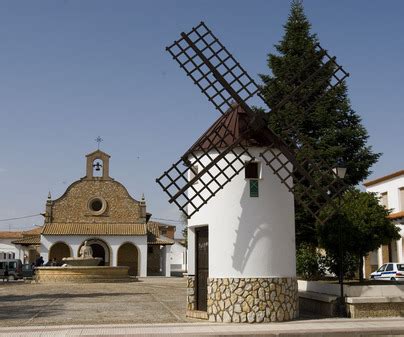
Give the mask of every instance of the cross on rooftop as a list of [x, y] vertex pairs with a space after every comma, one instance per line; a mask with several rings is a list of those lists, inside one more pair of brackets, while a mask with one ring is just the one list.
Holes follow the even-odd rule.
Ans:
[[96, 136], [98, 137], [94, 140], [98, 143], [98, 151], [100, 147], [100, 143], [104, 140], [99, 136]]

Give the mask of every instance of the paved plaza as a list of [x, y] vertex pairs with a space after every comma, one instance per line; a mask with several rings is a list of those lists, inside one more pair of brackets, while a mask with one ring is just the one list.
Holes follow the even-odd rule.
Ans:
[[133, 336], [180, 336], [227, 335], [242, 336], [247, 335], [268, 336], [404, 336], [404, 318], [368, 319], [361, 320], [345, 319], [322, 319], [312, 320], [306, 319], [290, 322], [263, 324], [223, 324], [187, 319], [185, 313], [186, 284], [184, 279], [151, 277], [130, 283], [72, 284], [28, 284], [21, 282], [0, 283], [0, 336], [97, 336], [101, 335], [114, 336], [122, 335]]
[[59, 284], [28, 284], [21, 282], [0, 283], [0, 326], [56, 325], [75, 324], [107, 324], [136, 323], [166, 323], [191, 322], [185, 318], [186, 287], [185, 278], [142, 278], [139, 282], [123, 283]]

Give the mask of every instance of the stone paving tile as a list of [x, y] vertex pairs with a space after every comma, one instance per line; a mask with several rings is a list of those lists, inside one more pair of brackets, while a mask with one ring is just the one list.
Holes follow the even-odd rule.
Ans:
[[0, 284], [0, 336], [20, 336], [25, 337], [60, 336], [178, 336], [234, 335], [243, 336], [345, 336], [359, 337], [380, 335], [387, 336], [397, 336], [404, 335], [404, 319], [369, 319], [361, 320], [339, 319], [303, 320], [280, 323], [250, 325], [246, 324], [212, 324], [206, 321], [185, 319], [185, 304], [186, 292], [184, 279], [147, 278], [135, 283], [103, 284], [50, 285], [44, 284], [26, 284], [19, 282]]
[[0, 326], [76, 324], [117, 323], [130, 323], [183, 322], [188, 321], [185, 317], [185, 303], [186, 297], [185, 280], [178, 278], [174, 279], [158, 278], [147, 278], [138, 282], [113, 284], [109, 283], [99, 284], [24, 284], [20, 282], [5, 284], [0, 284]]
[[[399, 319], [384, 319], [372, 320], [374, 319], [350, 320], [343, 319], [335, 320], [326, 320], [326, 328], [321, 328], [325, 325], [323, 320], [313, 320], [263, 324], [192, 324], [188, 323], [178, 324], [145, 324], [90, 326], [77, 326], [63, 327], [59, 326], [12, 328], [0, 328], [0, 336], [7, 336], [11, 337], [18, 336], [24, 337], [51, 336], [166, 336], [225, 336], [229, 335], [236, 336], [315, 336], [328, 337], [351, 336], [355, 337], [374, 336], [403, 336], [404, 330], [404, 318]], [[366, 323], [370, 323], [375, 327], [369, 328], [365, 327]], [[19, 332], [10, 330], [18, 328]]]

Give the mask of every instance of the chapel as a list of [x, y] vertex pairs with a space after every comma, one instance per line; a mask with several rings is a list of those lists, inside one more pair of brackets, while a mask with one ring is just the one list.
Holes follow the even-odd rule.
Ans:
[[110, 155], [98, 149], [86, 155], [86, 176], [72, 183], [60, 197], [53, 200], [49, 193], [46, 204], [44, 225], [40, 237], [40, 253], [46, 261], [56, 261], [61, 265], [63, 257], [78, 257], [81, 248], [85, 242], [92, 247], [93, 256], [101, 258], [101, 265], [112, 266], [130, 266], [129, 274], [143, 277], [149, 275], [159, 275], [170, 276], [170, 246], [175, 242], [166, 235], [161, 234], [167, 232], [167, 228], [174, 227], [150, 221], [151, 214], [146, 211], [146, 202], [144, 196], [137, 200], [133, 198], [121, 183], [110, 177]]

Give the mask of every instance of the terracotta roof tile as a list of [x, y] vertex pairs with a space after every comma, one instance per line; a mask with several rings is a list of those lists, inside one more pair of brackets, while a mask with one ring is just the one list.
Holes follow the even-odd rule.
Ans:
[[160, 233], [159, 231], [159, 227], [158, 223], [150, 221], [147, 224], [147, 231], [151, 234], [157, 237], [159, 237]]
[[[194, 152], [204, 150], [204, 151], [219, 148], [225, 148], [235, 143], [242, 133], [246, 131], [247, 127], [247, 117], [245, 111], [239, 105], [235, 104], [225, 112], [226, 113], [219, 117], [212, 125], [191, 147], [184, 155], [185, 157]], [[247, 146], [259, 146], [270, 145], [267, 140], [261, 139], [262, 140], [254, 139], [248, 139], [241, 142], [242, 145]]]
[[148, 244], [155, 245], [170, 245], [174, 244], [174, 241], [170, 239], [166, 238], [156, 238], [154, 237], [150, 242], [148, 238]]
[[37, 235], [41, 234], [43, 227], [41, 226], [30, 230], [24, 231], [22, 233], [23, 236], [28, 236]]
[[21, 238], [23, 237], [22, 232], [5, 231], [1, 231], [0, 234], [0, 239], [16, 239]]
[[400, 211], [402, 212], [391, 213], [388, 217], [390, 219], [397, 219], [404, 218], [404, 211]]
[[32, 236], [28, 236], [11, 242], [14, 244], [27, 245], [40, 245], [40, 235], [36, 235]]
[[109, 235], [116, 236], [133, 235], [138, 236], [147, 234], [146, 224], [126, 224], [104, 223], [51, 223], [45, 225], [42, 232], [43, 235]]

